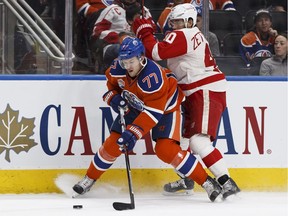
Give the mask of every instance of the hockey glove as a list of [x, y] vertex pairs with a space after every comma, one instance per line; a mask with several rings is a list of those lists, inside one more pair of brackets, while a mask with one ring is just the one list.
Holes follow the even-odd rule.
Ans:
[[155, 31], [154, 32], [153, 24], [150, 20], [141, 18], [136, 18], [138, 19], [135, 19], [132, 25], [133, 30], [136, 35], [139, 39], [142, 39], [152, 34], [153, 35]]
[[120, 108], [124, 109], [125, 112], [129, 111], [128, 110], [128, 106], [126, 100], [119, 94], [115, 94], [117, 95], [113, 96], [110, 102], [110, 105], [115, 112], [118, 113], [120, 112], [119, 109]]
[[118, 138], [117, 143], [120, 147], [120, 151], [124, 152], [126, 148], [127, 151], [129, 151], [133, 149], [137, 140], [137, 138], [131, 131], [127, 130], [125, 130], [121, 135], [119, 139]]

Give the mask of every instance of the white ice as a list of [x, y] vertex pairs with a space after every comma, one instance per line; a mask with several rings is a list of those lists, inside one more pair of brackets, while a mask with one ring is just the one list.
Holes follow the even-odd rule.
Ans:
[[[103, 194], [99, 193], [97, 196], [93, 197], [73, 199], [61, 194], [22, 194], [0, 195], [0, 216], [58, 216], [62, 215], [73, 216], [92, 216], [97, 215], [106, 216], [119, 215], [132, 216], [143, 215], [149, 216], [164, 215], [162, 216], [185, 214], [199, 216], [221, 216], [225, 215], [230, 216], [236, 215], [259, 216], [288, 216], [287, 203], [287, 193], [265, 192], [258, 193], [256, 192], [241, 192], [236, 199], [213, 203], [209, 202], [206, 194], [199, 192], [189, 196], [165, 196], [156, 193], [148, 194], [135, 194], [135, 202], [136, 206], [134, 210], [117, 211], [112, 207], [112, 203], [116, 201], [125, 202], [130, 202], [128, 195], [120, 194]], [[73, 209], [73, 205], [83, 205], [83, 209]]]
[[[55, 193], [49, 194], [0, 194], [0, 216], [58, 216], [62, 215], [73, 216], [92, 216], [97, 215], [106, 216], [123, 215], [128, 216], [133, 215], [157, 216], [161, 215], [165, 216], [176, 215], [211, 216], [231, 216], [235, 215], [260, 216], [288, 216], [288, 196], [287, 192], [248, 192], [242, 191], [236, 196], [230, 198], [224, 201], [218, 200], [213, 203], [209, 201], [206, 193], [202, 192], [195, 192], [190, 196], [163, 196], [161, 192], [135, 193], [135, 202], [136, 206], [134, 210], [116, 211], [112, 206], [112, 202], [121, 202], [130, 203], [129, 192], [120, 192], [119, 188], [104, 184], [95, 185], [91, 191], [83, 196], [75, 198], [71, 198], [71, 185], [61, 186], [64, 193], [60, 194]], [[73, 205], [82, 205], [83, 209], [73, 209]], [[65, 182], [56, 182], [58, 186]]]

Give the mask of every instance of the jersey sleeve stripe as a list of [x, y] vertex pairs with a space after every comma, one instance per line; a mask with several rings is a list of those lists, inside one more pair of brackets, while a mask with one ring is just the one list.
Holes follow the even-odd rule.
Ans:
[[223, 80], [225, 79], [225, 75], [223, 73], [220, 73], [216, 74], [212, 76], [210, 76], [195, 82], [187, 84], [179, 84], [180, 88], [185, 91], [188, 90], [194, 89], [198, 87], [204, 86], [205, 85], [210, 84], [214, 82], [221, 81], [219, 80]]
[[145, 106], [144, 111], [153, 121], [157, 124], [160, 119], [161, 119], [163, 115], [163, 111], [157, 110], [150, 107], [149, 108], [148, 110], [147, 106]]
[[152, 52], [152, 56], [153, 60], [157, 61], [161, 61], [162, 60], [159, 55], [158, 48], [158, 43], [156, 43], [153, 47]]
[[168, 111], [174, 108], [178, 103], [179, 90], [177, 88], [176, 90], [172, 96], [168, 99], [165, 107], [165, 111]]
[[97, 152], [94, 158], [93, 163], [96, 168], [102, 171], [104, 171], [110, 168], [110, 167], [113, 163], [115, 161], [108, 161], [101, 157], [99, 153], [100, 152]]

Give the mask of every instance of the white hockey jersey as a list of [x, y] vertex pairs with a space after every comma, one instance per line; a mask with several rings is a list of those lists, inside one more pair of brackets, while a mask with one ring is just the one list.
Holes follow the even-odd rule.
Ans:
[[101, 13], [95, 24], [92, 36], [99, 39], [104, 39], [106, 42], [111, 43], [118, 43], [118, 34], [122, 31], [130, 31], [130, 27], [126, 20], [125, 10], [121, 7], [119, 5], [113, 4], [104, 9]]
[[[118, 34], [121, 32], [130, 32], [131, 28], [129, 24], [127, 23], [126, 18], [126, 14], [125, 9], [116, 4], [112, 4], [104, 9], [101, 13], [95, 24], [93, 31], [92, 37], [96, 38], [97, 39], [103, 39], [109, 44], [114, 44], [119, 42]], [[146, 7], [144, 7], [145, 13], [145, 18], [151, 20], [152, 22], [152, 17], [150, 12], [149, 11]]]
[[223, 73], [221, 72], [212, 56], [208, 43], [204, 36], [197, 27], [185, 28], [179, 30], [175, 30], [169, 33], [162, 42], [158, 42], [151, 36], [142, 39], [146, 49], [146, 55], [151, 58], [157, 61], [167, 59], [167, 65], [177, 77], [178, 83], [181, 88], [187, 96], [200, 89], [206, 89], [217, 92], [224, 92], [227, 88], [227, 82]]

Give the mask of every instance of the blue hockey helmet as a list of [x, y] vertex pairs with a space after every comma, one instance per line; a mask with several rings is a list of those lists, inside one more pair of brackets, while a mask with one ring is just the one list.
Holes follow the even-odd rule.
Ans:
[[120, 46], [119, 55], [119, 60], [129, 59], [135, 57], [135, 56], [139, 58], [143, 55], [145, 54], [145, 49], [143, 43], [137, 38], [130, 37], [126, 37], [122, 42]]

